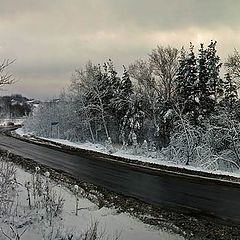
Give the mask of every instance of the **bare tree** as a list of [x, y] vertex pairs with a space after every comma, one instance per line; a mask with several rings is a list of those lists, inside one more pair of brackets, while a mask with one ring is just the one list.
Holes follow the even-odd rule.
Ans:
[[140, 60], [138, 60], [129, 66], [129, 75], [137, 81], [136, 91], [140, 93], [140, 95], [144, 97], [148, 102], [150, 106], [151, 112], [150, 114], [153, 118], [154, 125], [157, 126], [157, 118], [156, 114], [157, 110], [157, 103], [160, 98], [161, 100], [161, 92], [157, 87], [157, 85], [154, 76], [153, 78], [153, 73], [150, 65], [148, 61]]
[[8, 67], [15, 62], [15, 60], [11, 60], [7, 59], [3, 61], [0, 65], [0, 87], [4, 86], [5, 85], [9, 85], [14, 83], [15, 81], [15, 80], [14, 76], [10, 73], [8, 71]]
[[225, 65], [225, 66], [228, 70], [231, 75], [235, 78], [240, 78], [240, 54], [238, 50], [236, 49], [234, 49], [234, 52], [230, 55], [228, 57], [224, 65]]
[[168, 110], [172, 101], [174, 90], [174, 83], [178, 67], [178, 50], [174, 48], [170, 47], [162, 47], [158, 46], [156, 49], [152, 50], [148, 60], [140, 60], [136, 61], [129, 66], [129, 72], [131, 77], [137, 81], [137, 85], [136, 90], [142, 95], [142, 99], [144, 99], [147, 106], [145, 109], [147, 116], [150, 120], [153, 128], [149, 130], [154, 132], [153, 140], [158, 147], [164, 146], [168, 143], [169, 139], [169, 129], [168, 124], [163, 124], [164, 116]]
[[174, 91], [174, 82], [176, 75], [178, 67], [178, 57], [179, 53], [178, 49], [168, 46], [169, 47], [157, 46], [157, 48], [152, 50], [151, 54], [149, 54], [149, 62], [153, 73], [157, 78], [156, 82], [158, 86], [158, 88], [162, 90], [162, 94], [164, 98], [164, 100], [168, 101], [172, 99], [172, 95]]

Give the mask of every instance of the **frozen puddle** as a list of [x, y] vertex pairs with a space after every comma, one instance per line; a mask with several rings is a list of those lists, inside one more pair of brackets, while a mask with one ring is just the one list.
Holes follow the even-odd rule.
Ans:
[[[65, 200], [62, 213], [60, 216], [61, 218], [52, 224], [51, 228], [66, 233], [72, 232], [77, 235], [87, 231], [93, 222], [98, 222], [98, 233], [102, 233], [103, 237], [99, 239], [107, 239], [112, 240], [116, 239], [129, 240], [180, 240], [184, 239], [183, 237], [157, 229], [143, 223], [139, 220], [126, 213], [119, 213], [114, 209], [104, 208], [98, 209], [97, 205], [85, 198], [79, 198], [79, 207], [78, 216], [75, 215], [76, 198], [72, 192], [65, 187], [59, 185], [54, 187], [56, 195], [61, 195]], [[19, 203], [19, 213], [28, 207], [28, 197], [26, 187], [24, 186], [27, 181], [31, 180], [32, 175], [17, 167], [17, 181], [20, 183], [19, 188], [19, 197], [18, 195]], [[38, 225], [33, 224], [26, 228], [26, 232], [22, 235], [21, 240], [35, 239], [36, 240], [45, 239], [49, 231], [47, 225], [38, 224]], [[3, 229], [9, 228], [6, 223], [2, 223]], [[24, 229], [24, 228], [19, 230], [20, 234]], [[117, 236], [121, 236], [118, 239]]]

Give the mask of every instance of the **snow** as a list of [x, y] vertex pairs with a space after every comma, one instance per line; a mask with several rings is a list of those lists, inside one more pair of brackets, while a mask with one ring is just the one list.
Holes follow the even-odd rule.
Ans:
[[17, 125], [20, 124], [22, 124], [26, 119], [26, 117], [21, 117], [23, 118], [8, 118], [0, 119], [0, 125], [3, 125], [9, 122], [11, 122]]
[[21, 136], [28, 135], [30, 134], [28, 133], [26, 134], [23, 130], [23, 128], [17, 128], [19, 129], [15, 130], [16, 133]]
[[[163, 231], [142, 223], [142, 222], [126, 213], [117, 213], [117, 210], [113, 208], [104, 208], [99, 209], [97, 205], [85, 198], [80, 198], [79, 203], [80, 211], [79, 209], [78, 216], [75, 215], [75, 204], [76, 198], [72, 192], [62, 184], [55, 185], [57, 184], [51, 181], [51, 186], [56, 185], [55, 189], [55, 193], [60, 195], [65, 199], [65, 203], [63, 207], [63, 211], [61, 215], [61, 220], [55, 221], [51, 228], [58, 229], [58, 227], [61, 231], [72, 232], [76, 234], [80, 234], [89, 228], [90, 225], [95, 221], [99, 222], [98, 228], [100, 232], [104, 232], [107, 238], [112, 239], [115, 235], [120, 233], [120, 239], [143, 240], [147, 239], [150, 240], [160, 239], [167, 240], [180, 240], [185, 238]], [[20, 215], [25, 213], [28, 206], [27, 197], [27, 192], [24, 184], [32, 179], [32, 175], [24, 170], [17, 167], [17, 172], [16, 177], [19, 184], [18, 195], [18, 214]], [[31, 224], [21, 238], [21, 240], [26, 240], [33, 239], [37, 240], [43, 239], [44, 234], [48, 231], [45, 224], [43, 227], [41, 224]], [[9, 228], [6, 219], [1, 223], [1, 227], [5, 232]], [[20, 233], [24, 231], [24, 227], [18, 229]]]
[[173, 114], [173, 110], [172, 109], [168, 109], [164, 116], [163, 115], [164, 121], [165, 123], [166, 121], [166, 120], [170, 118]]
[[[81, 149], [90, 150], [102, 153], [111, 154], [111, 155], [121, 157], [128, 159], [157, 164], [172, 167], [177, 167], [182, 169], [186, 169], [196, 171], [210, 173], [220, 175], [230, 176], [233, 177], [240, 178], [240, 171], [236, 172], [232, 172], [216, 170], [207, 170], [203, 168], [200, 167], [178, 164], [168, 161], [167, 162], [161, 154], [161, 153], [154, 152], [149, 152], [149, 156], [145, 156], [138, 154], [136, 154], [130, 153], [134, 151], [130, 148], [125, 147], [124, 149], [120, 147], [116, 146], [116, 148], [114, 145], [116, 152], [112, 153], [109, 153], [108, 149], [103, 145], [101, 144], [96, 144], [89, 142], [82, 143], [80, 142], [72, 142], [68, 140], [61, 139], [47, 138], [42, 138], [41, 136], [41, 139], [50, 141]], [[22, 136], [25, 135], [32, 135], [29, 133], [27, 134], [20, 128], [16, 130], [16, 133]]]

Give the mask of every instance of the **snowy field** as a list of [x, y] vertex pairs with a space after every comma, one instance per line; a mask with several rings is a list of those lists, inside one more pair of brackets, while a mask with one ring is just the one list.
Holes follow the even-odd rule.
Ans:
[[[112, 147], [101, 145], [103, 144], [94, 144], [90, 142], [80, 143], [82, 142], [72, 142], [68, 140], [61, 139], [47, 138], [42, 138], [41, 136], [41, 139], [46, 140], [80, 149], [90, 150], [102, 153], [110, 154], [114, 156], [117, 156], [122, 157], [128, 159], [134, 160], [151, 163], [168, 166], [178, 167], [179, 168], [193, 170], [195, 171], [211, 173], [221, 175], [230, 176], [238, 178], [240, 178], [240, 170], [238, 171], [233, 172], [216, 170], [210, 170], [199, 167], [193, 166], [188, 166], [181, 164], [173, 163], [175, 162], [166, 161], [164, 157], [161, 153], [153, 152], [149, 152], [149, 154], [144, 153], [144, 155], [142, 154], [134, 153], [134, 150], [131, 148], [126, 148], [128, 147], [123, 148], [118, 146], [114, 146], [114, 151], [112, 154], [111, 150]], [[20, 128], [15, 131], [18, 135], [23, 136], [28, 136], [29, 134], [24, 132], [22, 128]]]
[[[45, 239], [78, 239], [91, 240], [98, 239], [109, 240], [113, 239], [150, 240], [180, 240], [184, 238], [158, 229], [145, 224], [125, 213], [118, 213], [116, 209], [112, 208], [111, 209], [103, 207], [100, 210], [97, 205], [85, 198], [81, 196], [81, 190], [72, 185], [72, 192], [62, 184], [57, 184], [50, 179], [47, 173], [40, 174], [41, 170], [37, 169], [35, 173], [31, 174], [18, 167], [13, 166], [17, 173], [7, 177], [12, 182], [8, 184], [9, 189], [6, 195], [11, 200], [11, 204], [6, 203], [7, 209], [4, 215], [4, 203], [0, 200], [1, 219], [1, 239], [16, 239], [27, 240], [32, 239], [36, 240]], [[52, 205], [54, 210], [59, 203], [59, 207], [60, 211], [55, 211], [56, 215], [49, 212], [43, 203], [47, 193], [49, 193], [49, 199], [53, 199], [57, 203]], [[42, 197], [36, 196], [34, 193], [39, 182], [41, 182]], [[1, 169], [1, 173], [5, 173], [11, 169], [12, 164], [8, 165], [4, 165]], [[76, 216], [76, 199], [78, 199], [78, 212]], [[93, 238], [94, 232], [94, 227], [96, 227], [97, 236]], [[1, 174], [0, 181], [4, 182], [4, 174]], [[72, 235], [72, 238], [67, 238]]]

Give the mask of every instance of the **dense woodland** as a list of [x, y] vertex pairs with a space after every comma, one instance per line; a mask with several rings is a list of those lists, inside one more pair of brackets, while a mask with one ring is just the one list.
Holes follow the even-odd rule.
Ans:
[[96, 65], [91, 62], [76, 70], [73, 74], [69, 88], [62, 93], [59, 99], [47, 102], [40, 105], [37, 112], [25, 123], [25, 129], [41, 136], [52, 137], [54, 127], [52, 123], [58, 123], [59, 130], [61, 138], [73, 141], [109, 142], [120, 145], [140, 148], [144, 145], [148, 152], [159, 152], [165, 160], [188, 165], [199, 166], [207, 169], [234, 170], [239, 169], [240, 163], [240, 102], [238, 98], [238, 82], [240, 75], [240, 54], [236, 49], [223, 63], [217, 53], [217, 42], [211, 41], [207, 47], [201, 44], [195, 48], [191, 42], [188, 49], [177, 49], [173, 47], [156, 46], [145, 60], [138, 60], [128, 66], [123, 66], [123, 72], [121, 76], [117, 73], [113, 62], [109, 60], [102, 65]]
[[7, 118], [18, 118], [22, 117], [27, 116], [31, 113], [32, 109], [32, 107], [31, 100], [19, 94], [14, 94], [10, 96], [1, 96], [0, 99], [0, 118], [4, 119]]

